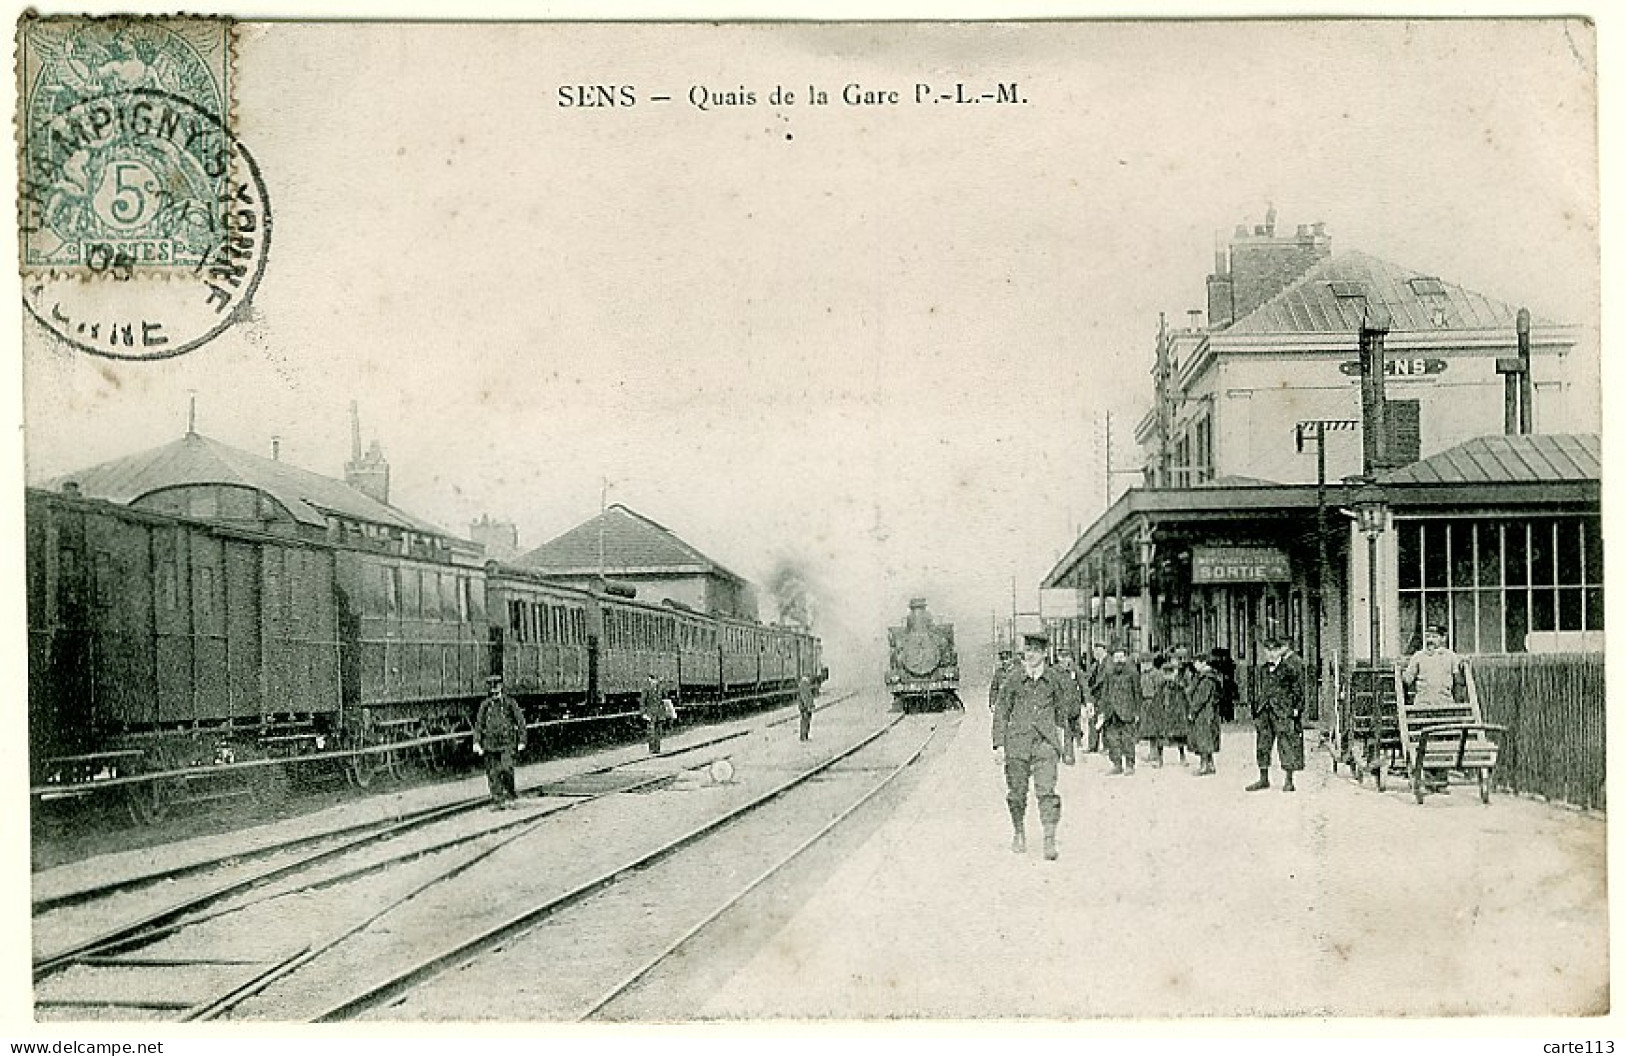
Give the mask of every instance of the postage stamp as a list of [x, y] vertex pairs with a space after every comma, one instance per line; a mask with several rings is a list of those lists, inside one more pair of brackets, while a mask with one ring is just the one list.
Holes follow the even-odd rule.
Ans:
[[265, 266], [271, 235], [270, 203], [259, 167], [232, 130], [233, 24], [223, 19], [23, 18], [19, 26], [19, 225], [24, 304], [35, 320], [61, 342], [83, 352], [120, 359], [162, 359], [192, 351], [245, 317]]
[[18, 32], [21, 265], [24, 273], [124, 274], [150, 276], [193, 271], [210, 256], [219, 240], [218, 203], [229, 199], [233, 29], [230, 20], [206, 18], [22, 18]]

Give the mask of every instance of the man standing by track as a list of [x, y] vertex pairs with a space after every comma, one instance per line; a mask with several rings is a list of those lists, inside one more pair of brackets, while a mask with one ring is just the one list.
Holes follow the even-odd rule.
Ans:
[[1049, 641], [1044, 633], [1025, 634], [1021, 667], [1007, 675], [993, 708], [992, 733], [994, 751], [1003, 753], [1003, 764], [1007, 785], [1007, 803], [1013, 827], [1012, 852], [1024, 853], [1026, 847], [1025, 816], [1029, 781], [1036, 794], [1044, 836], [1044, 858], [1057, 859], [1056, 833], [1061, 814], [1061, 799], [1056, 790], [1058, 763], [1063, 760], [1065, 731], [1077, 722], [1080, 711], [1079, 697], [1065, 675], [1046, 663]]
[[516, 796], [514, 769], [516, 756], [526, 746], [524, 717], [516, 702], [503, 694], [501, 675], [487, 677], [488, 694], [479, 707], [474, 724], [473, 748], [475, 754], [483, 754], [493, 810], [507, 810]]
[[663, 729], [668, 718], [668, 707], [662, 691], [657, 673], [651, 670], [647, 675], [647, 682], [641, 691], [640, 710], [647, 724], [647, 735], [649, 751], [653, 755], [659, 755], [661, 751], [661, 741]]
[[799, 729], [799, 740], [806, 743], [810, 738], [810, 727], [814, 711], [814, 698], [810, 678], [802, 675], [799, 680], [797, 691], [797, 700], [800, 724]]

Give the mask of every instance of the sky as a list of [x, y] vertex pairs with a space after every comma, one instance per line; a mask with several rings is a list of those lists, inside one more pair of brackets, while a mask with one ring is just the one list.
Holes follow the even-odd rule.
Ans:
[[[1216, 240], [1276, 207], [1279, 229], [1323, 221], [1335, 249], [1356, 248], [1582, 328], [1582, 354], [1597, 360], [1599, 308], [1594, 40], [1582, 22], [1318, 23], [556, 27], [276, 23], [245, 27], [239, 42], [236, 132], [260, 162], [277, 230], [251, 321], [172, 361], [116, 364], [65, 348], [32, 321], [24, 325], [24, 435], [30, 483], [179, 438], [195, 391], [201, 433], [266, 455], [278, 434], [284, 460], [338, 476], [349, 453], [349, 402], [392, 463], [394, 503], [460, 534], [481, 514], [514, 520], [527, 550], [596, 514], [603, 494], [669, 527], [720, 562], [760, 583], [781, 559], [801, 563], [819, 590], [819, 628], [836, 675], [879, 673], [885, 632], [917, 594], [959, 625], [961, 647], [985, 643], [996, 613], [1037, 608], [1037, 582], [1106, 503], [1105, 422], [1111, 414], [1113, 466], [1133, 465], [1132, 427], [1147, 408], [1157, 319], [1202, 307]], [[980, 90], [1015, 81], [1025, 104], [914, 104], [916, 83], [948, 91], [956, 81]], [[561, 108], [560, 85], [635, 86], [634, 107]], [[901, 93], [897, 105], [845, 105], [845, 85]], [[692, 92], [755, 93], [755, 105], [693, 106]], [[829, 105], [807, 104], [809, 84], [829, 92]], [[790, 105], [770, 102], [776, 84], [797, 93]]]

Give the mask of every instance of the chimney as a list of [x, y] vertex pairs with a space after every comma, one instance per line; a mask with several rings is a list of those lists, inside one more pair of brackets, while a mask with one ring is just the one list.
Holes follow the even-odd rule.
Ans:
[[352, 401], [351, 407], [352, 425], [352, 459], [345, 466], [345, 482], [378, 502], [387, 505], [389, 500], [389, 466], [378, 441], [372, 441], [364, 457], [361, 452], [359, 415], [356, 403]]
[[[1272, 207], [1264, 223], [1256, 226], [1253, 234], [1236, 237], [1230, 246], [1231, 320], [1240, 319], [1293, 283], [1312, 267], [1330, 255], [1330, 244], [1324, 233], [1324, 225], [1299, 225], [1293, 235], [1275, 236], [1274, 212]], [[1210, 325], [1218, 325], [1210, 310]]]
[[1224, 249], [1217, 249], [1215, 253], [1214, 271], [1207, 278], [1207, 316], [1209, 327], [1216, 330], [1226, 327], [1233, 319], [1233, 284], [1229, 269], [1227, 255]]
[[491, 519], [490, 515], [482, 515], [480, 519], [470, 523], [470, 538], [484, 547], [487, 558], [500, 561], [506, 561], [519, 553], [517, 530], [515, 524], [509, 521]]

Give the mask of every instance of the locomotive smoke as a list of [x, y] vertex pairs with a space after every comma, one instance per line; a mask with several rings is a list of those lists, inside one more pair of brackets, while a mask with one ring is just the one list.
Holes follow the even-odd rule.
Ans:
[[781, 558], [768, 578], [766, 586], [777, 607], [779, 622], [796, 625], [808, 631], [812, 628], [815, 608], [814, 589], [810, 574], [801, 562], [792, 558]]

